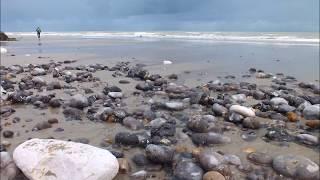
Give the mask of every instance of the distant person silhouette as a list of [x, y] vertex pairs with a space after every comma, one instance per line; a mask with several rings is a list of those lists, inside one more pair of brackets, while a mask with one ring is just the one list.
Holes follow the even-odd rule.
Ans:
[[39, 28], [38, 26], [36, 30], [38, 38], [40, 41], [40, 37], [41, 31], [40, 26]]

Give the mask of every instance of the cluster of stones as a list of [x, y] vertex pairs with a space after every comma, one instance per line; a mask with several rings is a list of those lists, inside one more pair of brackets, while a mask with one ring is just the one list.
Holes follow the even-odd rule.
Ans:
[[[259, 87], [253, 83], [242, 82], [238, 83], [223, 83], [218, 80], [193, 88], [173, 83], [179, 77], [174, 74], [164, 77], [158, 74], [151, 74], [140, 64], [132, 66], [127, 62], [122, 62], [110, 67], [97, 64], [74, 67], [67, 65], [75, 61], [66, 61], [62, 62], [27, 66], [14, 65], [9, 67], [1, 66], [1, 104], [30, 104], [37, 108], [63, 108], [63, 113], [67, 121], [88, 119], [95, 122], [120, 123], [128, 129], [115, 135], [113, 140], [104, 140], [100, 146], [107, 149], [118, 159], [119, 167], [115, 167], [120, 174], [130, 174], [131, 179], [145, 179], [153, 175], [152, 170], [157, 169], [164, 169], [168, 178], [192, 180], [203, 179], [229, 179], [234, 176], [232, 168], [245, 173], [248, 179], [275, 179], [284, 176], [291, 178], [306, 179], [312, 179], [319, 178], [319, 166], [311, 160], [305, 157], [288, 154], [273, 157], [263, 152], [249, 152], [246, 158], [260, 168], [255, 168], [249, 164], [244, 164], [237, 155], [228, 154], [205, 147], [228, 144], [234, 141], [225, 134], [235, 128], [240, 128], [242, 132], [241, 138], [246, 141], [253, 141], [258, 137], [270, 143], [285, 142], [294, 142], [309, 148], [319, 148], [319, 138], [312, 134], [320, 127], [320, 107], [319, 86], [309, 83], [298, 83], [294, 77], [280, 75], [274, 76], [252, 68], [248, 71], [257, 78], [272, 78], [272, 85], [268, 87]], [[55, 96], [54, 89], [77, 89], [71, 85], [75, 82], [102, 82], [92, 74], [97, 71], [113, 71], [112, 76], [117, 77], [125, 76], [139, 81], [135, 87], [136, 91], [129, 95], [123, 93], [122, 89], [114, 85], [108, 85], [104, 87], [102, 92], [96, 93], [91, 89], [85, 89], [72, 94], [68, 101]], [[124, 104], [122, 100], [130, 95], [143, 97], [150, 100], [145, 103], [149, 108], [129, 113], [123, 108]], [[143, 170], [131, 173], [130, 163], [121, 150], [123, 147], [140, 148], [142, 153], [133, 155], [132, 162]], [[8, 153], [2, 153], [1, 166], [10, 177], [18, 172]], [[48, 128], [59, 122], [56, 118], [36, 124], [33, 130], [37, 131]], [[34, 177], [21, 157], [17, 155], [16, 163], [29, 179]], [[11, 105], [1, 109], [1, 117], [8, 117], [16, 112]], [[181, 141], [190, 141], [197, 147], [190, 150], [181, 148]], [[5, 130], [1, 134], [6, 138], [14, 138], [14, 132]], [[299, 122], [296, 131], [291, 131], [286, 125]], [[264, 127], [266, 131], [263, 137], [259, 137], [255, 131]], [[41, 76], [52, 76], [57, 81], [47, 82]], [[9, 80], [22, 73], [26, 75], [18, 81]], [[78, 139], [77, 141], [86, 144], [90, 141], [86, 139]], [[130, 84], [128, 80], [120, 80], [120, 84]], [[7, 145], [1, 144], [1, 151], [5, 151]], [[2, 163], [12, 164], [12, 166], [2, 165]], [[254, 103], [247, 101], [252, 98]], [[292, 87], [296, 85], [299, 90]]]

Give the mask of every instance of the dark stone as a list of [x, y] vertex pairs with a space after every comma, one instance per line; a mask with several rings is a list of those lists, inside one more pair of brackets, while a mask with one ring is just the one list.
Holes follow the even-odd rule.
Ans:
[[64, 117], [65, 115], [66, 120], [81, 120], [81, 116], [83, 112], [81, 110], [74, 108], [66, 108], [68, 109], [64, 109], [63, 111]]
[[178, 79], [178, 75], [174, 74], [172, 74], [168, 76], [168, 79], [174, 79], [174, 80]]
[[41, 122], [40, 122], [36, 124], [34, 128], [37, 130], [41, 130], [49, 128], [53, 127], [52, 126], [49, 122], [45, 121]]
[[136, 89], [144, 91], [150, 91], [154, 88], [153, 87], [151, 83], [140, 83], [136, 85]]
[[122, 84], [129, 84], [131, 82], [127, 80], [119, 80], [119, 83]]
[[60, 99], [52, 98], [49, 102], [49, 106], [55, 108], [60, 107], [62, 105], [62, 101]]
[[108, 87], [108, 86], [104, 88], [103, 93], [106, 95], [108, 95], [109, 92], [122, 92], [122, 91], [119, 87], [115, 86], [112, 86]]
[[120, 151], [112, 150], [108, 150], [117, 158], [123, 158], [124, 157], [124, 153]]
[[144, 154], [136, 154], [132, 157], [132, 161], [138, 166], [145, 166], [149, 164], [149, 162], [147, 158]]
[[138, 146], [139, 144], [139, 140], [137, 135], [136, 134], [132, 134], [125, 132], [120, 132], [116, 134], [115, 139], [115, 143], [118, 144], [125, 145]]
[[172, 148], [164, 146], [159, 145], [149, 144], [146, 148], [146, 155], [149, 160], [155, 163], [166, 164], [168, 163], [169, 165], [173, 160], [174, 155], [174, 151]]
[[89, 144], [90, 140], [86, 138], [77, 138], [72, 141], [80, 143], [85, 144]]
[[58, 119], [54, 118], [52, 118], [48, 120], [48, 123], [53, 124], [55, 124], [59, 122]]
[[5, 130], [4, 132], [3, 130], [3, 136], [6, 138], [12, 138], [14, 134], [14, 132], [9, 130]]
[[174, 136], [176, 131], [176, 129], [175, 124], [171, 123], [165, 123], [163, 124], [159, 127], [152, 127], [151, 132], [151, 136], [157, 136], [161, 137]]

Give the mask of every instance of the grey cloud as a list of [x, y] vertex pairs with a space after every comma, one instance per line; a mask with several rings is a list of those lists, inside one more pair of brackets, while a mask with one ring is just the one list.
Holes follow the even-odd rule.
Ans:
[[1, 0], [1, 30], [10, 31], [33, 31], [35, 26], [39, 26], [48, 31], [66, 31], [89, 30], [136, 31], [149, 31], [174, 30], [197, 31], [319, 31], [319, 0], [210, 0], [54, 0]]

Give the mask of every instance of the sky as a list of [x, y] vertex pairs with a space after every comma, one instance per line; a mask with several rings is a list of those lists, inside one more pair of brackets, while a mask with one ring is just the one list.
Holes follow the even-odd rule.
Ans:
[[200, 31], [267, 32], [315, 32], [319, 31], [319, 0], [1, 0], [1, 31], [12, 31], [16, 32], [29, 31], [34, 31], [37, 26], [40, 26], [43, 31]]

